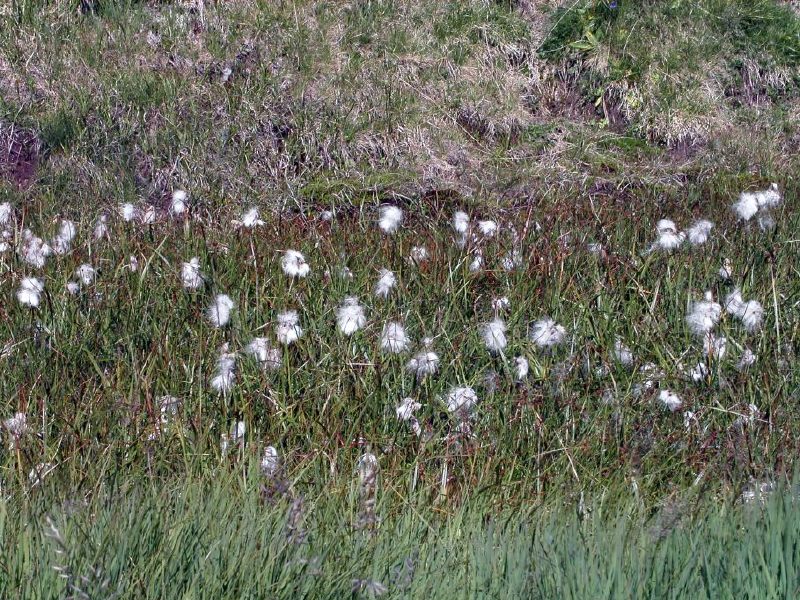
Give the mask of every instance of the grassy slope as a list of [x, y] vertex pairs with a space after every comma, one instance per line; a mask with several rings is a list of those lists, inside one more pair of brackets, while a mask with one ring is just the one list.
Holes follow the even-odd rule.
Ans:
[[[55, 233], [57, 215], [78, 221], [80, 247], [45, 267], [48, 305], [31, 314], [14, 303], [13, 292], [30, 269], [12, 254], [0, 255], [0, 287], [7, 296], [0, 333], [11, 352], [2, 354], [0, 417], [23, 409], [39, 434], [2, 453], [4, 548], [28, 547], [0, 564], [12, 587], [36, 574], [41, 593], [51, 589], [54, 542], [42, 546], [45, 512], [101, 535], [129, 509], [119, 490], [145, 498], [130, 531], [147, 522], [180, 540], [191, 527], [209, 527], [208, 545], [237, 507], [217, 488], [207, 503], [212, 525], [185, 520], [180, 498], [154, 499], [141, 487], [178, 486], [240, 472], [231, 497], [247, 511], [259, 511], [254, 466], [265, 443], [276, 444], [285, 459], [292, 492], [312, 506], [321, 547], [365, 538], [376, 562], [352, 560], [345, 576], [323, 560], [324, 577], [302, 584], [344, 590], [355, 576], [387, 581], [387, 570], [415, 550], [444, 553], [440, 543], [414, 548], [421, 523], [438, 523], [461, 542], [458, 515], [474, 509], [467, 528], [487, 544], [478, 515], [505, 506], [574, 505], [581, 496], [628, 495], [634, 483], [642, 504], [629, 534], [649, 541], [639, 522], [667, 497], [728, 497], [750, 482], [780, 479], [792, 471], [796, 449], [797, 250], [794, 238], [798, 134], [797, 19], [775, 2], [623, 3], [614, 11], [586, 2], [564, 15], [548, 3], [419, 2], [317, 3], [224, 2], [193, 11], [173, 3], [106, 4], [98, 16], [81, 16], [71, 3], [17, 3], [0, 8], [18, 27], [0, 37], [0, 107], [7, 122], [31, 128], [41, 137], [43, 158], [33, 186], [0, 188], [25, 223], [41, 235]], [[730, 340], [729, 357], [700, 386], [685, 383], [676, 366], [703, 358], [682, 324], [687, 302], [714, 284], [722, 255], [732, 258], [739, 285], [768, 308], [764, 331], [751, 337], [729, 318], [719, 328]], [[308, 335], [277, 373], [266, 376], [242, 357], [235, 394], [221, 401], [207, 387], [221, 342], [239, 350], [286, 306], [300, 308]], [[520, 272], [506, 274], [496, 266], [514, 243], [507, 231], [483, 249], [491, 271], [469, 276], [463, 253], [453, 246], [447, 222], [456, 206], [503, 221], [523, 233], [520, 249], [530, 260]], [[151, 586], [152, 596], [200, 576], [161, 573], [145, 584], [159, 540], [142, 549], [77, 541], [75, 570], [84, 574], [91, 564], [122, 574], [113, 585]], [[695, 428], [632, 392], [638, 376], [613, 365], [610, 378], [596, 374], [618, 335], [633, 347], [639, 365], [652, 360], [667, 371], [662, 385], [678, 389], [698, 418]], [[95, 216], [124, 200], [161, 204], [179, 186], [190, 191], [194, 218], [185, 228], [169, 223], [140, 228], [113, 222], [114, 243], [89, 242]], [[402, 372], [403, 359], [382, 357], [376, 342], [384, 320], [403, 317], [414, 339], [436, 334], [442, 374], [420, 386]], [[398, 549], [376, 551], [395, 542], [382, 527], [377, 540], [341, 524], [355, 521], [359, 510], [353, 474], [358, 457], [369, 447], [382, 464], [378, 514], [391, 526], [405, 527]], [[656, 218], [712, 217], [718, 232], [705, 251], [643, 258]], [[524, 387], [512, 384], [509, 365], [485, 353], [475, 327], [491, 316], [490, 299], [503, 292], [511, 298], [509, 357], [521, 352], [532, 359], [533, 375]], [[774, 180], [786, 191], [787, 203], [770, 235], [736, 225], [727, 207], [739, 190]], [[473, 437], [459, 434], [437, 398], [453, 384], [475, 384], [482, 399]], [[525, 337], [527, 323], [548, 313], [577, 334], [571, 347], [553, 355], [539, 355]], [[332, 313], [346, 293], [366, 301], [371, 325], [350, 344], [334, 333]], [[374, 227], [374, 203], [389, 198], [408, 206], [411, 221], [395, 243], [384, 242]], [[239, 307], [232, 327], [220, 333], [203, 324], [202, 310], [213, 292], [231, 292]], [[405, 394], [419, 398], [431, 440], [421, 443], [393, 419], [394, 406]], [[303, 249], [313, 266], [312, 281], [290, 286], [278, 270], [275, 248]], [[239, 564], [263, 588], [292, 590], [275, 565], [221, 559], [218, 574]], [[158, 419], [157, 398], [167, 392], [183, 399], [179, 418], [157, 443], [147, 441]], [[194, 296], [179, 289], [179, 262], [198, 255], [212, 283]], [[270, 225], [253, 237], [232, 231], [227, 222], [249, 204], [260, 204]], [[386, 303], [368, 299], [379, 266], [397, 270], [402, 294]], [[96, 288], [72, 300], [62, 287], [85, 260], [101, 271]], [[593, 572], [564, 564], [536, 580], [545, 596]], [[238, 417], [248, 422], [248, 447], [221, 459], [218, 439]], [[417, 270], [403, 259], [417, 242], [435, 250], [433, 264]], [[756, 369], [744, 376], [734, 369], [741, 344], [760, 355]], [[539, 564], [542, 556], [521, 541], [506, 541], [517, 562]], [[42, 460], [57, 465], [43, 486], [30, 486], [27, 471]], [[284, 512], [268, 512], [262, 525], [281, 541]], [[602, 241], [611, 252], [607, 261], [587, 254], [585, 241]], [[333, 229], [314, 218], [321, 207], [339, 210]], [[500, 388], [491, 396], [483, 380], [488, 369], [501, 373]], [[66, 516], [86, 499], [109, 507]], [[513, 584], [492, 569], [486, 589]], [[579, 536], [573, 529], [558, 527], [568, 550]], [[179, 568], [190, 548], [180, 545], [168, 568]], [[344, 262], [355, 272], [350, 283], [334, 277]], [[145, 555], [141, 567], [122, 569], [121, 561]], [[474, 569], [465, 569], [465, 590], [478, 585]], [[684, 572], [679, 560], [667, 576], [675, 584]], [[131, 254], [143, 265], [135, 275], [125, 268]], [[604, 566], [600, 547], [590, 562]], [[236, 553], [258, 545], [249, 537]]]

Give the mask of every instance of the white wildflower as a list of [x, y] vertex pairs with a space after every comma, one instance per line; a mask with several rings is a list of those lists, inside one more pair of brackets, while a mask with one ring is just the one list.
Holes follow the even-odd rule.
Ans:
[[156, 221], [156, 211], [154, 206], [148, 206], [145, 211], [140, 214], [140, 218], [142, 223], [147, 225], [152, 224]]
[[400, 353], [406, 350], [410, 344], [410, 340], [406, 334], [404, 326], [400, 322], [392, 321], [385, 324], [381, 337], [381, 349], [390, 353]]
[[759, 203], [756, 194], [746, 192], [742, 192], [737, 202], [732, 205], [732, 208], [740, 220], [748, 221], [759, 211]]
[[294, 250], [286, 250], [281, 260], [281, 264], [283, 271], [287, 276], [305, 278], [310, 272], [310, 267], [307, 263], [304, 256], [301, 252]]
[[714, 302], [711, 292], [706, 292], [704, 300], [693, 302], [689, 311], [685, 318], [687, 324], [692, 333], [701, 337], [706, 335], [711, 331], [720, 319], [722, 307], [718, 303]]
[[478, 229], [482, 235], [486, 237], [490, 237], [494, 236], [498, 229], [498, 226], [496, 222], [492, 220], [482, 220], [478, 222]]
[[335, 215], [333, 211], [331, 210], [324, 210], [320, 212], [319, 216], [320, 220], [324, 221], [325, 222], [329, 222], [333, 220]]
[[275, 370], [280, 368], [282, 361], [280, 349], [272, 347], [272, 346], [267, 338], [263, 337], [256, 337], [247, 346], [245, 352], [254, 357], [263, 368], [267, 370]]
[[634, 357], [630, 348], [624, 344], [624, 343], [619, 337], [615, 341], [612, 354], [616, 361], [625, 367], [631, 367], [634, 361]]
[[750, 300], [745, 302], [740, 319], [748, 332], [754, 332], [759, 330], [763, 320], [764, 310], [761, 304], [755, 300]]
[[182, 190], [175, 190], [172, 195], [170, 205], [170, 210], [173, 215], [178, 216], [186, 212], [188, 195], [186, 191]]
[[228, 295], [220, 294], [215, 297], [213, 302], [208, 308], [206, 312], [207, 318], [215, 328], [224, 327], [229, 321], [231, 313], [234, 307], [234, 302]]
[[70, 250], [71, 244], [76, 235], [76, 228], [74, 223], [69, 220], [62, 220], [61, 223], [58, 234], [53, 239], [51, 243], [54, 252], [59, 255], [64, 255]]
[[725, 310], [730, 314], [738, 318], [741, 318], [744, 308], [745, 303], [739, 288], [736, 288], [725, 297]]
[[264, 221], [260, 219], [260, 214], [257, 207], [253, 207], [244, 212], [240, 220], [233, 220], [233, 225], [240, 226], [250, 229], [264, 225]]
[[198, 257], [192, 257], [189, 262], [182, 262], [181, 277], [183, 287], [188, 290], [195, 290], [201, 288], [204, 282], [204, 276], [200, 268], [200, 261]]
[[678, 231], [674, 222], [668, 219], [662, 219], [657, 224], [656, 230], [658, 235], [657, 239], [652, 245], [650, 249], [651, 252], [655, 250], [671, 251], [678, 248], [685, 240], [685, 233]]
[[25, 436], [28, 431], [27, 417], [25, 413], [21, 412], [17, 412], [11, 417], [5, 420], [3, 424], [5, 428], [12, 437], [16, 439], [19, 439]]
[[690, 227], [687, 233], [688, 239], [691, 245], [696, 246], [705, 244], [709, 237], [710, 232], [714, 225], [711, 221], [705, 220], [698, 220]]
[[659, 400], [663, 405], [673, 413], [677, 411], [682, 407], [683, 403], [680, 397], [676, 394], [668, 390], [662, 390], [659, 395]]
[[380, 269], [380, 276], [374, 290], [375, 297], [387, 298], [392, 289], [396, 284], [396, 278], [393, 272], [387, 269]]
[[391, 234], [395, 233], [401, 225], [403, 220], [403, 211], [398, 207], [390, 205], [387, 205], [380, 208], [379, 228], [386, 233]]
[[493, 309], [496, 313], [510, 309], [510, 300], [505, 296], [493, 299], [491, 304]]
[[40, 297], [44, 290], [44, 284], [42, 280], [34, 277], [26, 277], [22, 279], [16, 295], [18, 300], [22, 305], [37, 308], [40, 303]]
[[22, 242], [20, 252], [24, 261], [36, 268], [42, 268], [45, 264], [47, 257], [53, 254], [53, 250], [50, 245], [34, 234], [29, 229], [25, 229], [22, 234]]
[[453, 216], [452, 226], [455, 232], [463, 236], [467, 233], [469, 227], [469, 223], [470, 219], [468, 214], [463, 211], [456, 211]]
[[212, 388], [219, 393], [224, 394], [228, 393], [233, 387], [235, 383], [235, 366], [236, 354], [228, 352], [228, 346], [226, 343], [222, 348], [220, 355], [217, 360], [215, 371], [211, 381]]
[[478, 248], [474, 252], [474, 256], [472, 260], [469, 265], [469, 271], [473, 273], [480, 271], [483, 267], [483, 258], [482, 254]]
[[517, 381], [523, 381], [527, 376], [529, 372], [529, 365], [528, 361], [525, 357], [521, 356], [517, 356], [514, 360], [515, 370], [515, 376]]
[[363, 487], [373, 486], [379, 470], [379, 465], [377, 457], [373, 454], [368, 452], [361, 456], [358, 461], [357, 467], [360, 485]]
[[414, 246], [410, 252], [410, 260], [418, 264], [427, 261], [429, 258], [429, 254], [427, 248], [424, 246]]
[[480, 332], [484, 343], [489, 351], [494, 354], [501, 352], [507, 346], [506, 331], [506, 326], [503, 320], [498, 317], [489, 322], [481, 325]]
[[4, 202], [0, 204], [0, 225], [7, 225], [11, 220], [13, 213], [12, 205], [8, 202]]
[[102, 214], [96, 219], [93, 235], [95, 240], [98, 241], [103, 238], [109, 236], [108, 228], [107, 224], [108, 218], [106, 214]]
[[75, 295], [79, 292], [80, 288], [80, 286], [77, 282], [73, 281], [68, 281], [65, 287], [70, 294]]
[[137, 257], [133, 255], [132, 254], [129, 258], [129, 262], [128, 266], [132, 273], [133, 272], [138, 272], [139, 262]]
[[422, 405], [411, 398], [404, 398], [395, 410], [397, 419], [401, 421], [408, 421], [414, 418], [414, 413], [421, 409]]
[[720, 278], [724, 281], [730, 281], [733, 277], [733, 265], [729, 258], [725, 258], [720, 268], [718, 273]]
[[131, 203], [124, 203], [119, 206], [118, 210], [121, 216], [124, 221], [129, 222], [133, 221], [137, 216], [138, 211], [135, 206]]
[[562, 343], [566, 336], [566, 329], [562, 326], [558, 324], [552, 319], [546, 317], [534, 323], [531, 328], [529, 336], [536, 345], [541, 348], [551, 348]]
[[6, 252], [10, 250], [12, 246], [11, 241], [12, 237], [12, 232], [8, 230], [2, 230], [0, 233], [0, 253]]
[[756, 363], [757, 358], [750, 348], [744, 348], [740, 359], [737, 364], [737, 368], [740, 372], [748, 370], [752, 365]]
[[96, 276], [96, 270], [90, 265], [85, 263], [76, 268], [75, 275], [84, 286], [88, 286], [92, 284]]
[[446, 402], [448, 411], [452, 414], [458, 414], [462, 416], [468, 416], [477, 404], [478, 398], [476, 393], [472, 387], [453, 387], [447, 395]]
[[504, 270], [510, 272], [522, 267], [524, 262], [522, 254], [518, 249], [514, 249], [505, 254], [501, 262], [501, 265]]
[[602, 244], [594, 242], [587, 244], [587, 250], [592, 254], [597, 255], [601, 255], [604, 251]]
[[704, 347], [705, 353], [710, 357], [715, 360], [721, 361], [727, 353], [727, 339], [723, 336], [716, 336], [710, 333], [705, 337]]
[[260, 468], [263, 475], [268, 478], [272, 478], [279, 472], [281, 464], [278, 452], [275, 447], [270, 445], [265, 448], [264, 454], [260, 463]]
[[703, 381], [708, 377], [709, 371], [707, 365], [703, 362], [699, 362], [695, 367], [690, 370], [687, 374], [690, 379], [695, 382], [699, 382]]
[[363, 307], [359, 305], [357, 297], [349, 297], [344, 300], [342, 305], [337, 310], [337, 325], [339, 330], [345, 335], [350, 336], [366, 325], [366, 319]]
[[181, 402], [179, 398], [169, 395], [164, 395], [157, 400], [160, 407], [160, 423], [162, 426], [167, 424], [175, 418], [178, 413]]
[[778, 185], [773, 182], [767, 190], [760, 191], [755, 193], [756, 198], [759, 209], [778, 207], [782, 199], [781, 195], [778, 189]]
[[299, 317], [296, 310], [291, 310], [278, 314], [275, 330], [275, 334], [280, 344], [286, 345], [290, 345], [299, 339], [304, 332], [299, 324]]
[[407, 371], [414, 374], [419, 381], [428, 375], [432, 375], [437, 372], [440, 360], [438, 354], [430, 350], [425, 350], [417, 353], [410, 359], [406, 365]]

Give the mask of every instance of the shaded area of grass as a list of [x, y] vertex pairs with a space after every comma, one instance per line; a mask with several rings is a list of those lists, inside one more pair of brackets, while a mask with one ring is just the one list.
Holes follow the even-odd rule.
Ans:
[[367, 530], [355, 527], [359, 507], [355, 493], [338, 501], [325, 496], [265, 501], [258, 490], [258, 476], [241, 474], [212, 483], [182, 480], [104, 490], [87, 501], [79, 495], [66, 501], [37, 489], [18, 509], [0, 501], [0, 593], [6, 598], [89, 597], [144, 598], [246, 598], [346, 597], [505, 598], [729, 598], [776, 599], [795, 596], [799, 583], [797, 565], [800, 555], [800, 521], [795, 500], [779, 491], [762, 503], [733, 506], [706, 498], [674, 500], [648, 511], [625, 497], [588, 501], [586, 507], [542, 509], [527, 513], [494, 511], [490, 517], [477, 497], [443, 516], [411, 501], [402, 513], [387, 513], [379, 501], [380, 526]]

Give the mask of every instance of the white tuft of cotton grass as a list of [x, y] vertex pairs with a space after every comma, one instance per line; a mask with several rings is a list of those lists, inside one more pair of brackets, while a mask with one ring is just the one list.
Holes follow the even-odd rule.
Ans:
[[384, 268], [380, 270], [380, 275], [374, 289], [374, 296], [381, 298], [386, 298], [395, 286], [397, 281], [393, 272]]
[[732, 280], [733, 276], [733, 265], [729, 258], [724, 258], [721, 266], [718, 272], [720, 278], [724, 281], [728, 281]]
[[351, 336], [357, 331], [366, 325], [366, 318], [363, 308], [356, 297], [347, 297], [337, 311], [337, 326], [340, 332], [347, 336]]
[[10, 223], [13, 215], [13, 208], [9, 202], [0, 203], [0, 226], [4, 226]]
[[243, 213], [240, 219], [231, 221], [234, 226], [250, 229], [264, 225], [265, 223], [260, 217], [259, 209], [256, 207], [251, 207]]
[[625, 367], [631, 367], [634, 362], [634, 357], [630, 348], [618, 337], [615, 341], [612, 353], [614, 360]]
[[455, 232], [461, 236], [464, 236], [467, 232], [469, 228], [469, 224], [470, 220], [469, 216], [466, 212], [462, 211], [456, 211], [453, 216], [452, 222], [452, 226]]
[[381, 230], [388, 234], [393, 234], [399, 229], [403, 221], [403, 211], [398, 207], [391, 205], [386, 205], [380, 208], [379, 220], [378, 223]]
[[669, 410], [674, 413], [681, 409], [683, 403], [680, 397], [676, 394], [668, 390], [662, 390], [659, 394], [659, 401]]
[[21, 280], [20, 286], [16, 294], [18, 301], [24, 306], [28, 306], [32, 308], [38, 308], [44, 288], [44, 284], [41, 279], [34, 277], [26, 277]]
[[510, 308], [511, 303], [508, 297], [502, 296], [503, 297], [493, 298], [491, 305], [494, 312], [497, 313], [507, 310]]
[[260, 469], [263, 476], [267, 478], [272, 478], [276, 476], [280, 470], [281, 464], [279, 455], [277, 450], [275, 447], [270, 445], [265, 448], [263, 456], [260, 463]]
[[11, 417], [7, 419], [3, 422], [3, 426], [8, 432], [10, 436], [16, 439], [19, 439], [25, 436], [28, 431], [27, 415], [22, 412], [17, 412]]
[[479, 232], [486, 237], [493, 237], [497, 233], [498, 229], [498, 225], [495, 221], [491, 220], [480, 220], [477, 225]]
[[714, 226], [714, 224], [710, 221], [702, 219], [695, 222], [687, 231], [687, 237], [690, 244], [694, 246], [704, 245], [709, 240], [710, 233]]
[[722, 307], [714, 301], [711, 292], [707, 291], [703, 300], [693, 302], [685, 318], [686, 323], [693, 334], [700, 337], [706, 336], [716, 325], [720, 319]]
[[235, 383], [235, 366], [236, 354], [228, 352], [228, 344], [224, 344], [217, 360], [214, 373], [210, 383], [212, 388], [219, 393], [226, 394], [232, 389]]
[[562, 343], [566, 336], [566, 330], [563, 326], [558, 324], [552, 318], [547, 317], [535, 322], [531, 327], [529, 335], [530, 339], [540, 348], [547, 349], [554, 347]]
[[421, 380], [428, 376], [436, 373], [439, 365], [440, 359], [437, 353], [430, 350], [425, 350], [417, 353], [410, 359], [406, 365], [406, 370], [415, 375], [417, 380]]
[[290, 310], [282, 313], [278, 314], [275, 329], [276, 337], [280, 343], [287, 346], [292, 344], [302, 336], [303, 332], [302, 328], [299, 323], [299, 316], [296, 310]]
[[234, 302], [227, 294], [218, 294], [210, 306], [206, 309], [206, 316], [213, 327], [218, 328], [224, 327], [230, 320], [231, 313], [234, 307]]
[[463, 417], [469, 416], [476, 405], [478, 401], [478, 397], [474, 389], [470, 387], [452, 387], [446, 398], [446, 403], [448, 411], [452, 414], [456, 414]]
[[757, 203], [760, 209], [767, 209], [776, 207], [782, 202], [782, 197], [779, 191], [777, 183], [772, 183], [768, 189], [761, 191], [755, 193]]
[[281, 262], [282, 269], [285, 274], [290, 277], [296, 277], [305, 278], [310, 272], [310, 266], [308, 265], [304, 256], [301, 252], [294, 250], [286, 250], [283, 255]]
[[389, 321], [384, 327], [381, 336], [381, 347], [384, 351], [397, 354], [406, 351], [410, 344], [410, 340], [405, 331], [404, 327], [400, 322], [394, 321]]
[[96, 275], [96, 270], [90, 265], [85, 263], [76, 268], [75, 275], [80, 281], [84, 286], [89, 286], [94, 282]]
[[518, 356], [514, 358], [515, 377], [517, 382], [522, 382], [527, 376], [529, 372], [529, 363], [527, 359], [522, 356]]
[[187, 262], [182, 262], [181, 277], [183, 287], [188, 290], [196, 290], [202, 287], [204, 282], [204, 276], [200, 268], [200, 261], [198, 257], [193, 257]]
[[77, 232], [75, 224], [69, 220], [62, 220], [57, 234], [51, 241], [51, 245], [55, 254], [59, 255], [63, 255], [69, 252], [72, 242], [75, 237]]
[[668, 252], [677, 249], [685, 241], [686, 237], [685, 233], [678, 231], [677, 227], [673, 221], [668, 219], [661, 219], [656, 225], [657, 239], [650, 247], [649, 252], [659, 250]]
[[429, 252], [425, 246], [414, 246], [410, 252], [409, 260], [414, 263], [419, 264], [426, 262], [429, 258]]
[[97, 241], [109, 237], [108, 224], [107, 226], [108, 219], [107, 215], [101, 213], [98, 217], [95, 223], [93, 234], [94, 240]]
[[183, 190], [175, 190], [171, 196], [170, 207], [170, 212], [175, 216], [179, 216], [184, 214], [188, 208], [187, 204], [188, 196], [187, 192]]
[[506, 326], [504, 322], [501, 318], [496, 318], [489, 322], [482, 324], [480, 328], [480, 333], [484, 343], [490, 353], [495, 354], [500, 353], [507, 346], [506, 331]]
[[736, 367], [738, 371], [742, 372], [746, 371], [756, 363], [757, 357], [750, 348], [745, 347], [738, 362]]
[[53, 254], [53, 248], [39, 237], [34, 234], [28, 228], [22, 231], [22, 243], [20, 249], [21, 256], [24, 261], [36, 268], [41, 268], [45, 265], [47, 258]]
[[749, 332], [754, 332], [760, 329], [763, 320], [764, 312], [763, 306], [758, 301], [754, 300], [744, 301], [739, 288], [735, 288], [725, 299], [725, 308], [727, 312], [741, 321]]
[[267, 338], [263, 337], [255, 337], [248, 345], [245, 350], [247, 354], [252, 356], [265, 370], [276, 370], [280, 368], [282, 363], [281, 353], [279, 349], [273, 347]]
[[118, 210], [119, 214], [125, 222], [131, 222], [137, 218], [139, 212], [135, 206], [131, 203], [124, 203], [119, 205]]
[[421, 409], [422, 405], [411, 398], [404, 398], [395, 410], [398, 420], [403, 421], [407, 421], [413, 418], [415, 412]]

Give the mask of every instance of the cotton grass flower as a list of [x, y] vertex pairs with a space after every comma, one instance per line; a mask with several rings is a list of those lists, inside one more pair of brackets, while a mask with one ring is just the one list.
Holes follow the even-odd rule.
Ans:
[[479, 232], [486, 237], [492, 237], [496, 234], [498, 230], [498, 226], [496, 222], [492, 220], [480, 220], [477, 225]]
[[220, 394], [227, 394], [233, 387], [235, 383], [235, 366], [236, 354], [228, 352], [228, 345], [224, 344], [222, 348], [216, 364], [215, 371], [210, 383], [212, 388]]
[[302, 336], [303, 331], [299, 323], [299, 317], [297, 311], [293, 310], [289, 310], [282, 313], [278, 314], [275, 330], [276, 337], [280, 343], [287, 346], [292, 344]]
[[198, 257], [193, 257], [187, 262], [182, 262], [181, 277], [182, 285], [187, 290], [196, 290], [202, 287], [204, 283], [204, 276], [200, 268], [200, 261]]
[[532, 325], [529, 335], [530, 339], [540, 348], [545, 349], [550, 349], [562, 343], [566, 336], [566, 329], [549, 317], [545, 317]]
[[683, 232], [679, 232], [674, 222], [668, 219], [663, 219], [657, 222], [656, 231], [658, 236], [656, 240], [651, 246], [649, 251], [660, 250], [668, 252], [676, 249], [684, 242], [686, 237]]
[[668, 409], [672, 412], [676, 412], [681, 409], [683, 403], [680, 397], [676, 394], [668, 390], [662, 390], [659, 394], [659, 401]]
[[236, 226], [240, 226], [249, 229], [264, 225], [264, 221], [260, 219], [260, 214], [257, 207], [252, 207], [244, 212], [239, 220], [234, 220], [233, 223]]
[[612, 353], [614, 360], [625, 367], [629, 367], [633, 365], [634, 359], [633, 353], [629, 347], [625, 345], [623, 341], [618, 337], [615, 341]]
[[93, 232], [94, 241], [98, 241], [109, 236], [108, 225], [107, 227], [108, 218], [106, 214], [101, 214], [96, 220]]
[[506, 331], [506, 326], [503, 320], [499, 318], [496, 318], [491, 321], [480, 326], [480, 333], [484, 343], [490, 353], [495, 354], [500, 353], [507, 346]]
[[351, 336], [357, 331], [366, 325], [366, 319], [363, 307], [359, 305], [357, 297], [349, 297], [344, 300], [342, 305], [337, 310], [337, 326], [340, 332], [347, 336]]
[[764, 310], [762, 305], [758, 301], [754, 300], [744, 301], [739, 288], [735, 288], [725, 299], [725, 308], [728, 313], [737, 318], [743, 323], [748, 332], [754, 332], [760, 329], [763, 320]]
[[421, 380], [428, 376], [436, 373], [439, 365], [440, 359], [437, 353], [431, 350], [424, 350], [417, 353], [410, 359], [406, 365], [406, 370], [415, 375], [417, 380]]
[[380, 210], [379, 222], [378, 223], [381, 230], [388, 234], [392, 234], [396, 232], [402, 224], [403, 218], [403, 211], [398, 207], [390, 205], [384, 205]]
[[502, 296], [503, 297], [493, 298], [491, 305], [494, 312], [497, 313], [508, 310], [510, 307], [511, 303], [508, 297]]
[[75, 224], [69, 220], [62, 220], [60, 226], [59, 231], [51, 242], [51, 245], [55, 254], [63, 255], [70, 251], [72, 241], [75, 237], [77, 232]]
[[281, 353], [279, 349], [273, 347], [268, 339], [264, 337], [255, 337], [248, 345], [244, 351], [251, 356], [266, 370], [276, 370], [280, 368], [282, 363]]
[[53, 254], [53, 250], [51, 246], [28, 229], [25, 229], [22, 233], [22, 243], [20, 249], [21, 256], [24, 261], [36, 268], [43, 268], [46, 262], [47, 258]]
[[381, 298], [386, 298], [395, 286], [397, 281], [393, 272], [387, 269], [381, 269], [379, 277], [374, 290], [374, 296]]
[[421, 427], [414, 413], [420, 409], [421, 409], [422, 405], [411, 398], [404, 398], [399, 405], [395, 408], [396, 415], [399, 421], [409, 423], [414, 434], [418, 436], [421, 434]]
[[0, 203], [0, 225], [7, 225], [11, 220], [13, 213], [13, 208], [9, 202]]
[[124, 203], [119, 205], [118, 210], [119, 214], [125, 222], [130, 222], [137, 218], [138, 211], [135, 206], [131, 203]]
[[720, 278], [724, 281], [728, 281], [732, 280], [733, 276], [733, 265], [729, 258], [724, 258], [718, 273]]
[[429, 259], [429, 252], [425, 246], [415, 246], [411, 249], [409, 259], [413, 262], [417, 264], [421, 264]]
[[704, 300], [693, 302], [689, 311], [685, 318], [687, 324], [691, 332], [695, 335], [701, 337], [706, 336], [716, 325], [720, 319], [722, 307], [717, 303], [713, 301], [713, 297], [710, 291], [705, 294]]
[[281, 262], [282, 269], [285, 274], [290, 277], [294, 277], [305, 278], [310, 272], [310, 267], [307, 263], [304, 256], [301, 252], [294, 250], [286, 250], [283, 255]]
[[777, 207], [781, 202], [782, 198], [778, 188], [777, 183], [772, 183], [768, 189], [761, 191], [755, 193], [757, 202], [760, 209]]
[[706, 243], [709, 237], [711, 229], [713, 229], [714, 225], [711, 221], [705, 220], [698, 220], [687, 230], [687, 237], [691, 245], [696, 246], [702, 245]]
[[148, 206], [144, 211], [140, 213], [140, 219], [143, 224], [148, 225], [155, 223], [156, 219], [156, 211], [154, 206]]
[[75, 275], [80, 281], [84, 286], [89, 286], [94, 282], [96, 275], [96, 270], [90, 265], [85, 263], [76, 268]]
[[710, 333], [706, 337], [704, 343], [704, 350], [707, 355], [714, 360], [721, 361], [727, 353], [727, 338], [723, 336], [716, 336]]
[[406, 351], [410, 344], [410, 340], [406, 334], [404, 326], [400, 322], [392, 321], [385, 324], [381, 337], [381, 347], [383, 351], [396, 354]]
[[458, 415], [463, 418], [469, 416], [477, 404], [478, 397], [474, 389], [470, 387], [455, 387], [451, 389], [446, 398], [446, 403], [448, 411], [452, 414]]
[[170, 212], [175, 216], [183, 215], [187, 210], [187, 203], [188, 195], [186, 191], [182, 190], [175, 190], [171, 196], [170, 207]]
[[230, 320], [231, 313], [235, 305], [232, 299], [227, 294], [218, 294], [215, 298], [211, 305], [207, 308], [206, 315], [213, 327], [218, 328], [224, 327]]
[[8, 431], [9, 435], [18, 440], [26, 435], [28, 431], [27, 417], [25, 413], [21, 412], [17, 412], [11, 417], [7, 419], [3, 422], [4, 428]]
[[756, 363], [757, 357], [750, 348], [744, 348], [741, 355], [736, 367], [738, 371], [742, 372], [746, 371]]
[[476, 249], [473, 258], [468, 267], [470, 272], [475, 273], [479, 271], [483, 268], [483, 257], [481, 251]]
[[80, 286], [77, 282], [73, 281], [68, 281], [65, 287], [67, 291], [72, 295], [77, 295], [80, 290]]
[[44, 284], [41, 279], [33, 277], [26, 277], [21, 280], [20, 286], [16, 294], [18, 301], [24, 306], [28, 306], [32, 308], [36, 308], [40, 305], [41, 295], [44, 290]]
[[527, 376], [529, 372], [529, 362], [524, 356], [518, 356], [514, 358], [515, 377], [517, 382], [523, 381]]
[[466, 212], [462, 211], [456, 211], [453, 216], [452, 222], [452, 226], [455, 232], [461, 235], [465, 235], [469, 228], [470, 217]]

